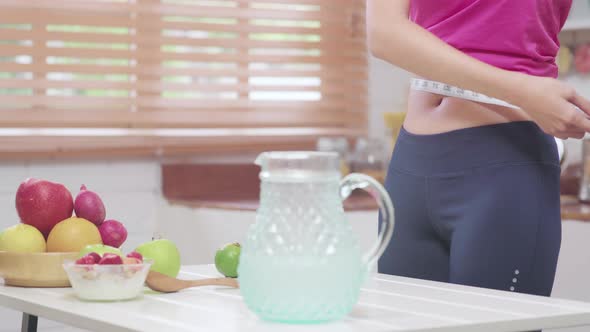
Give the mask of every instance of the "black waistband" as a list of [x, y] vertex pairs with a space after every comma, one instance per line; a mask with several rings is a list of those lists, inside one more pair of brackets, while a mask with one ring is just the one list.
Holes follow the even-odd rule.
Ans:
[[553, 137], [544, 133], [535, 123], [527, 121], [521, 121], [461, 129], [439, 134], [427, 135], [420, 135], [409, 133], [403, 127], [398, 137], [392, 162], [392, 166], [398, 169], [417, 174], [429, 175], [453, 172], [494, 164], [511, 163], [526, 163], [537, 162], [553, 164], [559, 166], [557, 147]]

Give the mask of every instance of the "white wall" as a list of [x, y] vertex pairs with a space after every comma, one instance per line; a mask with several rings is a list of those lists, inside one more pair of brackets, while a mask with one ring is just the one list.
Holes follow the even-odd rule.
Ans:
[[[590, 251], [588, 245], [588, 240], [590, 237], [590, 223], [571, 220], [565, 220], [562, 225], [562, 242], [555, 283], [552, 296], [559, 298], [563, 298], [576, 300], [590, 302], [590, 287], [587, 286], [590, 279]], [[585, 332], [590, 331], [590, 326], [568, 329], [552, 330], [552, 332]]]
[[385, 112], [405, 112], [406, 108], [407, 93], [409, 85], [410, 73], [389, 64], [371, 56], [369, 63], [369, 108], [370, 110], [369, 123], [370, 136], [383, 138], [385, 134], [382, 115]]

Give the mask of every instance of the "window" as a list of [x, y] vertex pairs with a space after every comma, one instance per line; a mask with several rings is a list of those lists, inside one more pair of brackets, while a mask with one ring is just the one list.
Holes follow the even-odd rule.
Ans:
[[0, 0], [0, 153], [4, 156], [72, 154], [169, 154], [206, 151], [225, 151], [264, 148], [296, 148], [310, 145], [319, 135], [354, 135], [365, 133], [367, 122], [367, 62], [365, 45], [364, 0], [354, 0]]

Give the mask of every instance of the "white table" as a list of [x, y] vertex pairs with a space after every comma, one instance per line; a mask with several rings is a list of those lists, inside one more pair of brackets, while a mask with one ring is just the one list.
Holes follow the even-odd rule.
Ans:
[[[581, 325], [590, 325], [590, 304], [440, 283], [375, 274], [363, 289], [359, 303], [347, 318], [339, 322], [317, 325], [281, 325], [262, 322], [249, 312], [242, 300], [238, 290], [218, 287], [195, 288], [172, 294], [159, 294], [146, 290], [143, 297], [132, 301], [108, 303], [81, 302], [75, 297], [72, 289], [51, 289], [0, 287], [0, 305], [27, 313], [33, 317], [40, 316], [74, 326], [95, 331], [208, 331], [221, 332], [238, 331], [349, 332], [398, 331], [459, 332], [468, 331], [487, 332], [528, 331], [543, 328], [551, 328]], [[212, 265], [183, 267], [180, 278], [200, 278], [218, 275]]]

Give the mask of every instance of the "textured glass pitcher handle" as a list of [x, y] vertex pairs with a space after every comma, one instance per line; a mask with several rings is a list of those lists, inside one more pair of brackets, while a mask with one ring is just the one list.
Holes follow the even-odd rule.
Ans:
[[364, 257], [364, 261], [368, 269], [371, 268], [376, 261], [380, 258], [390, 241], [393, 233], [394, 222], [393, 205], [387, 192], [384, 188], [378, 181], [371, 177], [363, 174], [356, 173], [352, 173], [343, 178], [340, 185], [340, 193], [342, 200], [347, 199], [354, 190], [359, 189], [365, 190], [378, 202], [381, 216], [381, 220], [383, 227], [378, 237], [378, 241]]

